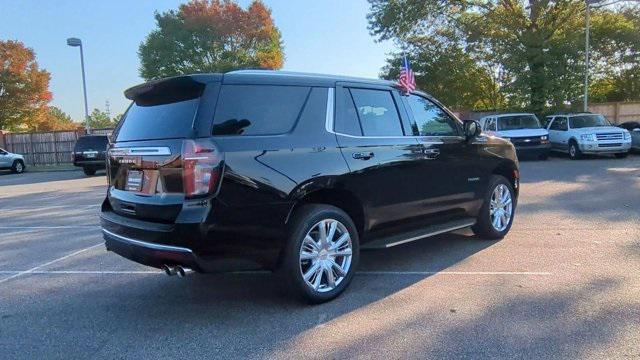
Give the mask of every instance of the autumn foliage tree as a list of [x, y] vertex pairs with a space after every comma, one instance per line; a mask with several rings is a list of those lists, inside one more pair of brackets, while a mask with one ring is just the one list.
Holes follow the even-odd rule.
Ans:
[[50, 79], [50, 75], [47, 71], [40, 69], [36, 60], [34, 51], [18, 41], [0, 41], [0, 129], [11, 130], [45, 121], [48, 111], [48, 103], [52, 100], [52, 95], [48, 88]]
[[282, 67], [284, 58], [280, 32], [274, 24], [270, 11], [260, 0], [253, 1], [246, 10], [241, 7], [234, 0], [193, 0], [180, 6], [178, 10], [155, 14], [157, 29], [151, 32], [140, 46], [139, 55], [141, 61], [140, 76], [147, 80], [189, 73], [210, 72], [224, 72], [236, 69], [247, 68], [278, 69]]

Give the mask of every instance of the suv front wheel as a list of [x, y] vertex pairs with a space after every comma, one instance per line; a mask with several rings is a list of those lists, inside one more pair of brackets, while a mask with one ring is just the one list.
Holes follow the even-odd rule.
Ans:
[[571, 159], [576, 160], [580, 159], [582, 157], [582, 153], [576, 141], [572, 140], [571, 140], [569, 144], [569, 155]]
[[340, 209], [333, 206], [321, 204], [308, 204], [298, 209], [292, 219], [289, 234], [280, 271], [290, 290], [303, 299], [312, 303], [320, 303], [328, 301], [336, 297], [345, 290], [353, 277], [359, 258], [359, 246], [358, 235], [355, 225], [348, 215]]
[[512, 184], [504, 176], [493, 175], [490, 180], [489, 184], [483, 205], [478, 216], [476, 224], [472, 227], [472, 231], [481, 238], [492, 239], [502, 239], [509, 231], [513, 221], [515, 206], [515, 198]]

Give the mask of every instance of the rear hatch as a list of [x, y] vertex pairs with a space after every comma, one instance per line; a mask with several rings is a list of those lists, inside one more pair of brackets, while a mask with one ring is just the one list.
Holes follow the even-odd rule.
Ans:
[[83, 136], [78, 139], [74, 147], [73, 153], [74, 161], [77, 162], [81, 162], [86, 161], [93, 162], [102, 160], [103, 162], [105, 159], [105, 155], [109, 141], [107, 135], [95, 135], [91, 136]]
[[[212, 197], [217, 189], [223, 164], [222, 153], [207, 137], [198, 138], [199, 116], [207, 116], [209, 106], [204, 99], [207, 92], [207, 84], [188, 77], [178, 77], [138, 86], [124, 92], [133, 102], [114, 132], [108, 155], [109, 202], [114, 212], [137, 219], [159, 222], [173, 222], [181, 211], [185, 200]], [[212, 82], [209, 87], [217, 87]]]

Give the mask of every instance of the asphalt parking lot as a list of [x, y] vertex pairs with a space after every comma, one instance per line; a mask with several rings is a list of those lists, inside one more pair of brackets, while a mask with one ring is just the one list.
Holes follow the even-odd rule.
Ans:
[[14, 359], [63, 358], [346, 358], [640, 358], [640, 155], [621, 160], [608, 158], [573, 161], [563, 158], [521, 163], [522, 183], [520, 201], [512, 230], [503, 241], [482, 241], [465, 232], [444, 235], [388, 249], [363, 252], [358, 274], [345, 294], [332, 302], [315, 306], [303, 305], [287, 297], [269, 273], [207, 275], [193, 274], [181, 279], [132, 263], [104, 250], [98, 224], [99, 205], [105, 193], [105, 176], [86, 177], [80, 172], [0, 174], [0, 358]]

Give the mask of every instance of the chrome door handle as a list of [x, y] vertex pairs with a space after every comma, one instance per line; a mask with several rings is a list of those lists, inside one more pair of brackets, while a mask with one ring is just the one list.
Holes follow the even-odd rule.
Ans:
[[354, 159], [363, 160], [368, 160], [374, 157], [376, 155], [372, 152], [368, 152], [370, 153], [353, 153], [352, 156]]
[[430, 159], [434, 159], [438, 157], [440, 153], [440, 150], [436, 148], [425, 148], [423, 151], [424, 155], [425, 153], [425, 158]]

